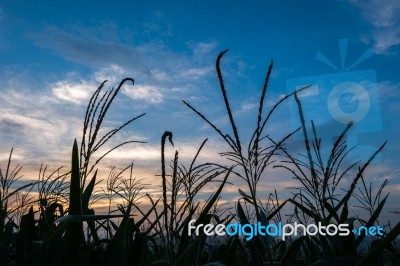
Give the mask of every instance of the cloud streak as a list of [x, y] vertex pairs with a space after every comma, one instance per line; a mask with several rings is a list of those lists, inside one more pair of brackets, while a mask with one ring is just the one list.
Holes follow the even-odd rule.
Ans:
[[201, 99], [195, 96], [200, 94], [202, 88], [209, 85], [210, 78], [214, 76], [214, 70], [213, 63], [218, 43], [214, 42], [188, 42], [185, 50], [177, 51], [172, 50], [159, 41], [152, 41], [137, 43], [131, 40], [126, 40], [120, 37], [129, 34], [110, 23], [101, 25], [97, 28], [84, 27], [77, 25], [70, 25], [63, 28], [53, 25], [45, 27], [42, 31], [28, 35], [38, 47], [51, 50], [63, 58], [75, 64], [80, 64], [89, 68], [91, 73], [84, 75], [74, 72], [67, 73], [63, 79], [52, 82], [48, 85], [53, 95], [56, 99], [77, 104], [82, 104], [87, 101], [94, 89], [105, 80], [109, 80], [109, 84], [117, 84], [120, 79], [132, 76], [135, 80], [135, 87], [126, 87], [121, 91], [126, 96], [141, 104], [158, 105], [166, 100], [179, 100], [184, 98]]
[[155, 41], [151, 41], [143, 43], [128, 42], [116, 36], [125, 35], [125, 32], [115, 27], [111, 27], [106, 24], [94, 29], [75, 25], [63, 28], [52, 25], [45, 28], [40, 33], [31, 33], [29, 36], [37, 46], [51, 50], [65, 59], [75, 63], [87, 66], [95, 70], [102, 69], [112, 66], [117, 66], [138, 77], [142, 77], [157, 82], [182, 83], [200, 79], [210, 74], [212, 70], [209, 65], [213, 60], [214, 52], [218, 45], [214, 42], [205, 43], [201, 42], [197, 43], [189, 43], [187, 49], [189, 53], [187, 57], [181, 52], [176, 52], [167, 47], [161, 42]]
[[360, 10], [365, 20], [369, 22], [373, 27], [372, 36], [374, 43], [374, 51], [378, 54], [389, 54], [391, 48], [400, 44], [400, 2], [395, 0], [370, 0], [366, 1], [358, 0], [350, 0], [350, 2]]

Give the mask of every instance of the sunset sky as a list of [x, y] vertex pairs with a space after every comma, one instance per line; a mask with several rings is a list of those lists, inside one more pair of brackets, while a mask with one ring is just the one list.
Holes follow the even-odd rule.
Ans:
[[[0, 2], [0, 162], [3, 167], [13, 146], [15, 164], [24, 165], [24, 179], [35, 179], [41, 163], [55, 167], [68, 164], [73, 138], [80, 139], [85, 109], [91, 95], [104, 79], [108, 79], [107, 88], [117, 85], [125, 77], [133, 77], [136, 85], [125, 84], [107, 119], [105, 127], [116, 127], [130, 118], [143, 113], [147, 114], [113, 139], [114, 144], [130, 139], [145, 141], [148, 143], [131, 145], [110, 154], [102, 166], [118, 165], [122, 167], [134, 161], [138, 176], [146, 178], [153, 184], [159, 170], [160, 152], [160, 138], [165, 129], [174, 132], [175, 147], [168, 146], [169, 153], [179, 148], [183, 160], [193, 157], [204, 138], [210, 139], [201, 158], [202, 162], [220, 160], [218, 153], [227, 150], [227, 146], [218, 138], [217, 134], [180, 101], [185, 100], [201, 111], [225, 131], [231, 134], [215, 70], [215, 60], [220, 51], [230, 49], [222, 61], [222, 70], [236, 119], [245, 144], [255, 126], [258, 100], [269, 63], [273, 60], [274, 66], [267, 96], [267, 108], [271, 106], [284, 95], [303, 85], [318, 84], [318, 94], [304, 94], [302, 99], [308, 120], [320, 118], [320, 133], [334, 135], [328, 137], [325, 144], [329, 143], [344, 126], [327, 114], [329, 90], [324, 87], [329, 81], [359, 83], [366, 94], [344, 95], [338, 102], [345, 112], [354, 112], [368, 97], [368, 108], [353, 132], [352, 143], [370, 147], [359, 151], [362, 156], [369, 155], [387, 139], [388, 144], [382, 154], [365, 175], [377, 188], [384, 179], [390, 179], [386, 191], [392, 193], [386, 211], [397, 210], [395, 202], [400, 200], [400, 178], [399, 156], [400, 148], [398, 114], [400, 110], [400, 2], [388, 0], [294, 1], [108, 1], [18, 1], [5, 0]], [[298, 126], [294, 100], [290, 99], [275, 112], [267, 133], [277, 140]], [[260, 186], [266, 195], [275, 187], [284, 197], [289, 195], [285, 188], [297, 185], [286, 172], [270, 171], [263, 179]], [[233, 185], [227, 188], [224, 197], [229, 199], [238, 197], [237, 189], [242, 182], [231, 179]], [[297, 152], [301, 152], [301, 135], [294, 137], [291, 141]]]

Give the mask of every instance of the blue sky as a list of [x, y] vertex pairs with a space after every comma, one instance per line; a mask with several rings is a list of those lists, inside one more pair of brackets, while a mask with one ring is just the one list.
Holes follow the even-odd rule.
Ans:
[[[268, 107], [293, 88], [286, 84], [346, 78], [357, 79], [363, 70], [373, 70], [374, 75], [367, 75], [364, 85], [374, 91], [374, 96], [369, 99], [372, 110], [365, 116], [368, 121], [354, 140], [359, 143], [378, 146], [385, 140], [390, 140], [380, 160], [373, 165], [366, 176], [377, 186], [387, 177], [390, 183], [387, 191], [393, 194], [387, 210], [395, 209], [394, 202], [400, 198], [399, 164], [398, 153], [400, 148], [398, 119], [400, 78], [398, 71], [400, 60], [400, 2], [387, 0], [344, 1], [203, 1], [194, 3], [189, 1], [88, 1], [81, 3], [54, 1], [4, 1], [0, 4], [0, 161], [5, 160], [11, 147], [15, 147], [15, 160], [33, 171], [41, 164], [67, 165], [72, 140], [79, 137], [85, 108], [91, 94], [103, 80], [108, 79], [108, 87], [116, 86], [121, 79], [128, 76], [135, 78], [135, 86], [125, 86], [106, 122], [107, 127], [115, 126], [132, 116], [146, 112], [146, 116], [115, 138], [115, 143], [128, 138], [147, 141], [145, 145], [130, 146], [110, 154], [106, 164], [123, 164], [134, 159], [139, 174], [153, 181], [159, 166], [159, 138], [166, 129], [175, 133], [176, 148], [180, 149], [183, 159], [192, 157], [203, 139], [209, 137], [210, 143], [202, 156], [203, 160], [219, 160], [217, 153], [227, 149], [216, 134], [182, 104], [181, 100], [188, 101], [206, 114], [224, 129], [228, 130], [228, 122], [219, 90], [215, 70], [215, 58], [221, 50], [230, 49], [223, 59], [222, 68], [235, 115], [243, 136], [248, 136], [254, 124], [258, 98], [268, 64], [273, 58], [274, 67], [267, 98]], [[296, 125], [297, 117], [291, 112], [294, 103], [293, 98], [277, 112], [269, 128], [270, 136], [281, 137]], [[292, 180], [274, 172], [262, 182], [261, 188], [277, 187], [285, 195], [285, 187], [294, 185]], [[326, 98], [318, 97], [308, 102], [310, 116], [317, 115], [318, 106], [326, 109]], [[348, 40], [345, 53], [343, 70], [338, 40]], [[371, 52], [371, 57], [348, 69], [368, 48]], [[318, 51], [327, 57], [337, 69], [331, 67], [315, 58]], [[329, 124], [332, 118], [322, 115], [329, 132], [337, 129], [337, 124]], [[238, 197], [235, 185], [228, 189], [226, 197]], [[36, 175], [26, 170], [25, 176]]]

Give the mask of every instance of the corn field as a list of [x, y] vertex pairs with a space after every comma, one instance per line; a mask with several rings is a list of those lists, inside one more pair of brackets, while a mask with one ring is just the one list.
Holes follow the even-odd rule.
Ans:
[[[189, 224], [194, 219], [193, 226], [212, 224], [270, 224], [285, 220], [283, 209], [289, 209], [291, 214], [284, 222], [291, 223], [295, 221], [305, 224], [348, 224], [351, 231], [356, 223], [366, 227], [377, 226], [389, 194], [385, 192], [386, 181], [381, 184], [377, 193], [371, 191], [366, 171], [372, 161], [386, 146], [385, 140], [366, 163], [344, 164], [347, 153], [346, 135], [354, 123], [349, 123], [331, 147], [329, 159], [325, 162], [321, 155], [321, 140], [313, 123], [312, 134], [306, 130], [305, 123], [313, 118], [304, 116], [298, 93], [309, 88], [307, 86], [283, 97], [267, 110], [265, 105], [273, 64], [269, 65], [259, 97], [254, 129], [249, 140], [240, 135], [224, 81], [220, 63], [227, 51], [222, 51], [216, 59], [216, 72], [229, 125], [227, 132], [205, 115], [201, 109], [183, 100], [188, 112], [202, 120], [229, 149], [220, 152], [221, 162], [199, 162], [198, 158], [207, 143], [207, 138], [200, 144], [189, 165], [180, 161], [179, 152], [175, 151], [173, 158], [167, 158], [166, 151], [174, 148], [174, 132], [165, 131], [160, 138], [160, 159], [159, 184], [145, 184], [145, 180], [133, 176], [134, 167], [132, 163], [120, 171], [113, 167], [108, 176], [100, 176], [97, 170], [108, 153], [125, 145], [142, 141], [128, 140], [99, 155], [102, 148], [117, 134], [140, 119], [146, 119], [145, 114], [137, 115], [119, 126], [107, 132], [101, 130], [105, 117], [123, 85], [135, 81], [131, 78], [123, 79], [115, 89], [106, 90], [104, 81], [91, 97], [84, 115], [82, 133], [72, 146], [70, 164], [63, 173], [60, 168], [50, 173], [45, 166], [40, 168], [38, 181], [19, 185], [21, 166], [15, 166], [11, 150], [8, 163], [0, 167], [0, 265], [251, 265], [400, 265], [400, 223], [385, 227], [384, 234], [368, 240], [364, 235], [301, 235], [283, 241], [278, 236], [256, 235], [247, 241], [243, 235], [207, 236], [202, 229], [198, 235], [189, 233]], [[272, 113], [279, 112], [280, 105], [289, 99], [296, 100], [301, 127], [277, 140], [267, 134]], [[268, 179], [266, 172], [280, 169], [298, 183], [290, 198], [281, 199], [274, 188], [270, 188], [268, 199], [260, 196], [259, 181]], [[229, 207], [219, 203], [227, 185], [238, 179], [242, 180], [246, 186], [237, 191], [238, 200]], [[302, 158], [292, 153], [286, 144], [295, 133], [304, 135]], [[368, 218], [353, 217], [349, 210], [355, 202], [370, 214]], [[99, 198], [109, 202], [108, 212], [100, 213], [93, 206]], [[198, 197], [210, 183], [215, 189], [207, 201]], [[148, 186], [161, 186], [160, 197], [144, 192]], [[150, 208], [141, 206], [141, 199], [150, 202]], [[114, 204], [115, 198], [122, 199], [123, 204]], [[350, 184], [342, 181], [351, 180]]]

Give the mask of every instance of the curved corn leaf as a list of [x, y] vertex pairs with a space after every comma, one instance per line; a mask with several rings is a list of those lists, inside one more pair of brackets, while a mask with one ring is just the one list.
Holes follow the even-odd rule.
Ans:
[[361, 261], [358, 265], [361, 266], [365, 266], [370, 265], [371, 261], [373, 261], [376, 257], [380, 255], [380, 254], [384, 249], [388, 247], [393, 240], [400, 235], [400, 223], [398, 223], [384, 238], [380, 240], [377, 244]]
[[97, 170], [96, 170], [93, 176], [93, 177], [85, 189], [82, 195], [82, 210], [83, 214], [87, 214], [87, 210], [88, 212], [90, 198], [91, 196], [96, 182]]
[[[374, 225], [374, 224], [378, 218], [386, 202], [388, 195], [385, 196], [385, 197], [380, 203], [377, 208], [372, 215], [368, 221], [365, 225], [366, 228], [369, 228]], [[361, 234], [356, 240], [356, 246], [358, 247], [361, 243], [362, 241], [365, 237], [366, 236]]]
[[302, 246], [304, 241], [307, 239], [307, 236], [301, 236], [295, 240], [290, 244], [289, 248], [286, 253], [283, 257], [282, 260], [282, 264], [285, 265], [294, 265], [296, 257]]

